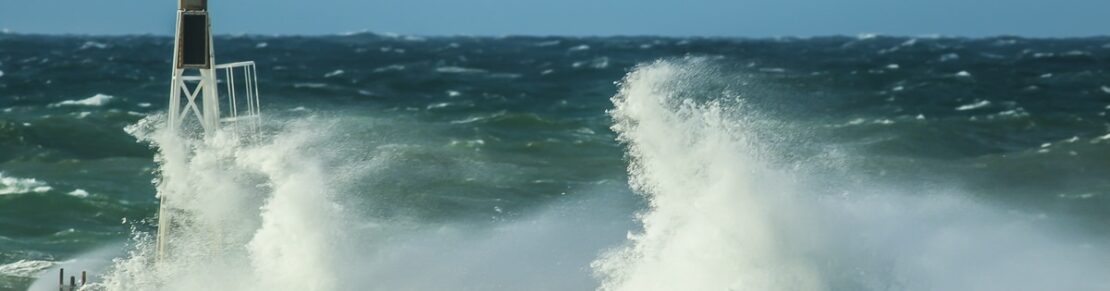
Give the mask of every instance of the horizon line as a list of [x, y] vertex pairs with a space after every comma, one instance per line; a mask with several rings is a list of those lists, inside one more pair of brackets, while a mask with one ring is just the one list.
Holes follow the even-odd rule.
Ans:
[[[1038, 36], [1014, 34], [1000, 34], [975, 36], [935, 34], [893, 34], [871, 33], [807, 35], [759, 36], [725, 35], [684, 35], [616, 34], [577, 35], [573, 34], [560, 35], [556, 34], [405, 34], [364, 30], [356, 32], [349, 32], [306, 34], [277, 34], [255, 33], [214, 33], [213, 37], [336, 37], [370, 35], [392, 38], [506, 38], [517, 37], [552, 38], [664, 38], [685, 39], [690, 38], [713, 39], [783, 39], [794, 38], [801, 39], [842, 37], [847, 38], [867, 39], [884, 37], [895, 38], [940, 39], [980, 39], [1003, 38], [1038, 39], [1087, 39], [1110, 38], [1110, 34], [1081, 35], [1067, 36]], [[45, 36], [80, 37], [173, 37], [173, 33], [79, 33], [19, 32], [4, 28], [0, 30], [0, 35]]]

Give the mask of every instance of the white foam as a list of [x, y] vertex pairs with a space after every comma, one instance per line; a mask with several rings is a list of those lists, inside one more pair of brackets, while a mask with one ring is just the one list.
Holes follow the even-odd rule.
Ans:
[[435, 103], [427, 105], [426, 108], [428, 110], [444, 108], [448, 107], [452, 105], [452, 103], [448, 102], [438, 102], [440, 103]]
[[965, 71], [960, 71], [955, 74], [956, 77], [967, 78], [971, 77], [972, 76], [969, 72]]
[[327, 131], [318, 126], [294, 125], [282, 134], [255, 144], [245, 143], [246, 137], [221, 131], [202, 140], [179, 137], [162, 127], [164, 115], [149, 117], [126, 129], [141, 140], [155, 143], [158, 147], [159, 176], [157, 186], [158, 194], [178, 218], [170, 232], [171, 240], [167, 246], [170, 257], [153, 266], [156, 250], [150, 235], [136, 232], [135, 246], [126, 258], [119, 259], [98, 286], [108, 291], [148, 290], [155, 286], [161, 290], [342, 290], [336, 277], [344, 272], [336, 262], [345, 245], [343, 207], [333, 202], [329, 181], [332, 177], [315, 154], [328, 152], [305, 149], [317, 141], [326, 140]]
[[607, 57], [600, 57], [587, 61], [579, 61], [572, 63], [572, 68], [578, 68], [587, 67], [595, 69], [604, 69], [609, 67], [610, 63], [610, 59]]
[[0, 195], [11, 194], [42, 193], [52, 190], [53, 188], [46, 183], [32, 178], [27, 178], [5, 177], [1, 171], [0, 174]]
[[102, 49], [109, 48], [107, 44], [91, 41], [87, 41], [79, 48], [80, 50], [91, 49]]
[[989, 100], [982, 100], [977, 102], [969, 104], [962, 105], [956, 108], [955, 110], [960, 111], [964, 111], [977, 109], [986, 107], [992, 104]]
[[261, 43], [257, 43], [255, 47], [259, 49], [268, 47], [268, 43], [266, 42], [259, 42]]
[[325, 74], [324, 76], [325, 78], [329, 78], [339, 76], [344, 74], [346, 72], [343, 70], [336, 70]]
[[328, 87], [328, 85], [324, 83], [317, 83], [304, 82], [300, 83], [294, 83], [294, 88], [311, 88], [315, 89], [324, 88]]
[[954, 53], [948, 53], [943, 55], [938, 59], [942, 62], [945, 62], [950, 61], [957, 60], [961, 57], [958, 54]]
[[442, 73], [461, 74], [485, 73], [487, 71], [480, 69], [470, 68], [451, 66], [441, 67], [436, 68], [436, 72]]
[[[688, 60], [663, 62], [638, 67], [623, 81], [611, 112], [616, 122], [613, 129], [627, 149], [631, 187], [646, 197], [647, 209], [638, 215], [643, 229], [630, 232], [627, 243], [606, 253], [591, 265], [603, 283], [600, 290], [889, 290], [958, 290], [1100, 290], [1110, 285], [1110, 250], [1100, 237], [1067, 231], [1066, 220], [1056, 221], [1049, 215], [992, 207], [978, 198], [943, 188], [934, 193], [907, 191], [868, 182], [872, 175], [838, 174], [825, 171], [790, 171], [775, 163], [774, 151], [789, 151], [789, 144], [768, 144], [755, 132], [790, 135], [778, 127], [762, 128], [757, 113], [746, 110], [743, 104], [698, 101], [699, 81], [719, 76], [708, 64]], [[785, 168], [808, 167], [788, 161]]]
[[582, 51], [589, 50], [591, 46], [583, 44], [573, 47], [572, 47], [567, 50], [573, 52], [578, 51]]
[[390, 65], [388, 66], [380, 67], [373, 70], [376, 73], [386, 72], [393, 71], [402, 71], [406, 69], [406, 66], [402, 65]]
[[859, 35], [858, 33], [856, 38], [859, 40], [867, 40], [876, 38], [881, 35], [875, 33], [860, 33]]
[[779, 245], [784, 243], [767, 221], [767, 205], [759, 195], [749, 191], [752, 182], [741, 175], [729, 175], [749, 171], [754, 164], [733, 147], [744, 145], [731, 136], [742, 129], [724, 121], [721, 106], [714, 103], [700, 105], [671, 93], [685, 90], [676, 81], [691, 73], [680, 65], [661, 62], [635, 70], [625, 79], [619, 93], [613, 100], [615, 108], [612, 112], [616, 123], [612, 128], [629, 147], [628, 152], [632, 159], [629, 170], [632, 187], [645, 195], [650, 204], [650, 210], [642, 214], [643, 231], [629, 234], [629, 244], [606, 254], [591, 265], [603, 279], [601, 290], [779, 290], [776, 282], [788, 281], [796, 285], [795, 290], [817, 290], [816, 279], [800, 258], [790, 258], [781, 252]]
[[1102, 92], [1109, 94], [1110, 94], [1110, 86], [1101, 86], [1100, 88]]
[[86, 198], [90, 195], [89, 194], [86, 190], [80, 189], [76, 189], [66, 194], [75, 197], [82, 198]]
[[56, 103], [50, 105], [51, 107], [68, 106], [102, 106], [108, 103], [116, 97], [104, 94], [99, 93], [91, 97], [79, 100], [69, 100]]
[[536, 43], [535, 46], [542, 47], [555, 46], [561, 44], [561, 41], [557, 40], [553, 40], [551, 41], [547, 41]]
[[36, 260], [20, 260], [15, 262], [3, 265], [0, 265], [0, 274], [17, 277], [29, 278], [33, 278], [39, 273], [53, 266], [55, 262]]

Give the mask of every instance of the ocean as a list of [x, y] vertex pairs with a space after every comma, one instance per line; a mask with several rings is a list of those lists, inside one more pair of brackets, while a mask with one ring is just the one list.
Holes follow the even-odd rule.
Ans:
[[[364, 33], [329, 36], [216, 36], [216, 62], [257, 61], [263, 115], [261, 132], [249, 136], [228, 130], [204, 139], [180, 138], [165, 131], [173, 39], [160, 36], [47, 36], [0, 33], [0, 290], [55, 290], [58, 268], [90, 271], [90, 290], [1110, 290], [1110, 75], [1110, 37], [1046, 39], [861, 36], [790, 38], [544, 37], [425, 37]], [[168, 198], [179, 221], [166, 258], [156, 259], [154, 241], [160, 194]]]

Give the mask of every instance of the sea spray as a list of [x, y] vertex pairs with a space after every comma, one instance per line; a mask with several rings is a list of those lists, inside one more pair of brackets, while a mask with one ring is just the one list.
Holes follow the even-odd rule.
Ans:
[[321, 140], [328, 131], [293, 121], [272, 137], [254, 140], [223, 130], [201, 140], [184, 138], [162, 127], [161, 116], [153, 116], [129, 128], [129, 132], [158, 149], [158, 194], [173, 217], [163, 260], [157, 260], [156, 246], [149, 235], [137, 235], [130, 257], [118, 260], [112, 272], [106, 276], [102, 287], [107, 290], [337, 290], [335, 252], [343, 247], [343, 210], [334, 203], [327, 176], [317, 155], [308, 154], [316, 141]]
[[627, 149], [631, 187], [645, 197], [649, 205], [638, 216], [643, 228], [630, 233], [625, 244], [602, 254], [592, 265], [602, 290], [1093, 290], [1110, 289], [1110, 251], [1107, 236], [1070, 232], [1069, 220], [999, 205], [979, 199], [953, 185], [935, 185], [926, 189], [903, 187], [880, 176], [863, 173], [836, 159], [859, 159], [858, 154], [829, 154], [800, 159], [781, 159], [782, 153], [798, 149], [802, 145], [762, 139], [769, 133], [798, 135], [763, 121], [768, 118], [729, 95], [706, 90], [705, 81], [724, 78], [702, 59], [664, 60], [638, 67], [626, 77], [613, 101], [614, 130]]
[[618, 94], [613, 98], [614, 108], [611, 113], [615, 121], [614, 129], [628, 149], [631, 186], [649, 199], [650, 209], [640, 215], [644, 231], [630, 235], [629, 245], [611, 252], [594, 262], [593, 266], [602, 279], [601, 290], [819, 290], [818, 279], [801, 258], [780, 247], [785, 244], [771, 222], [773, 207], [768, 207], [777, 200], [773, 189], [756, 187], [761, 170], [760, 160], [753, 158], [742, 124], [726, 118], [723, 112], [731, 109], [719, 102], [700, 103], [687, 97], [698, 73], [705, 65], [701, 60], [685, 60], [678, 63], [663, 61], [639, 67], [625, 79]]

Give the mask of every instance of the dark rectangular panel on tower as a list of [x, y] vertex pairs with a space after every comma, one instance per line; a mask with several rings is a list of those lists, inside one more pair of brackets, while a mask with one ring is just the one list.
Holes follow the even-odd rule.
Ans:
[[179, 67], [198, 68], [209, 68], [209, 64], [208, 23], [206, 14], [183, 14], [182, 19], [179, 46], [180, 54]]
[[180, 9], [185, 10], [196, 11], [207, 10], [207, 5], [206, 0], [180, 0], [179, 5]]

